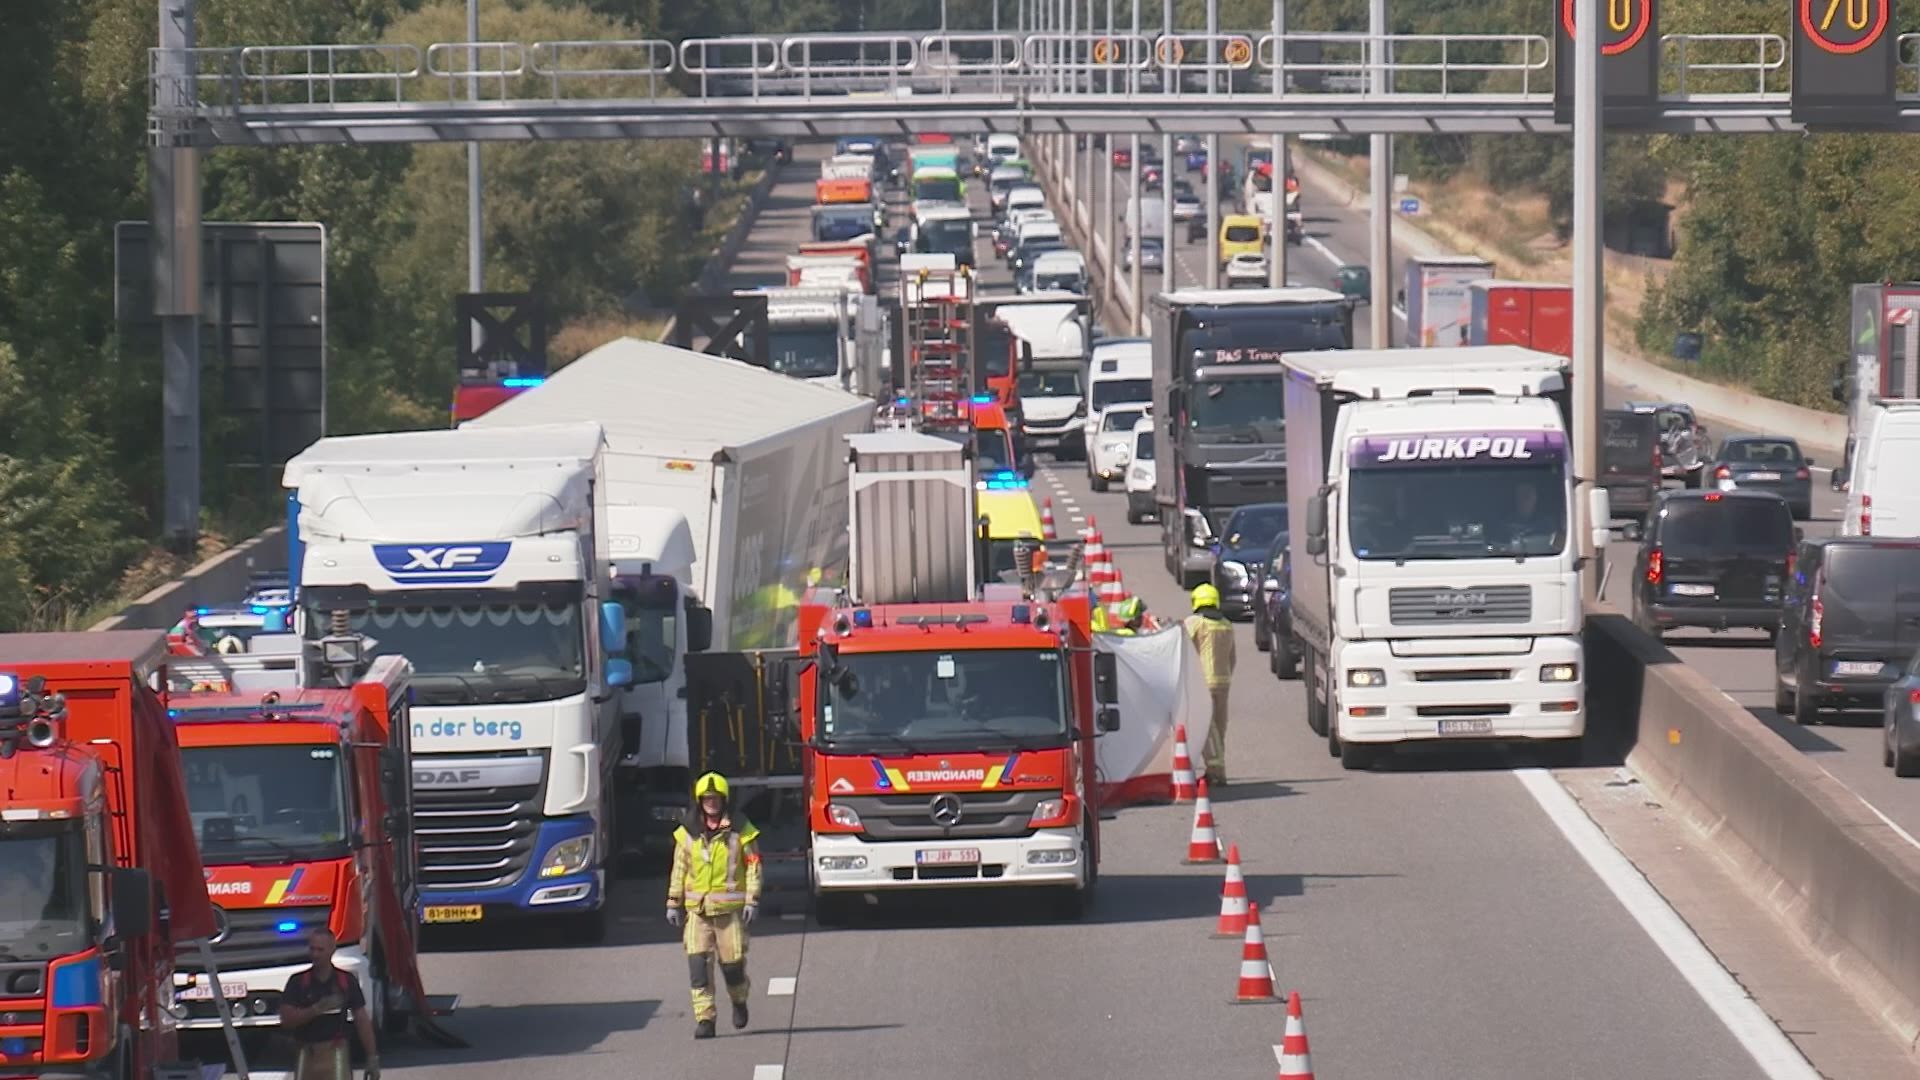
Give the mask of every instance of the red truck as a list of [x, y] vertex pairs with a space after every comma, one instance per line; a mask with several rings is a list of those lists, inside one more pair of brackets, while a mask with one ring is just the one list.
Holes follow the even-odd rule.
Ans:
[[307, 966], [304, 941], [315, 928], [331, 929], [339, 943], [335, 963], [359, 980], [377, 1031], [396, 1034], [430, 1011], [417, 962], [418, 888], [408, 716], [412, 668], [402, 657], [377, 658], [345, 688], [307, 686], [300, 653], [251, 653], [172, 660], [170, 714], [177, 733], [207, 887], [225, 931], [212, 947], [220, 970], [216, 979], [194, 955], [178, 957], [174, 1014], [183, 1028], [220, 1027], [217, 992], [240, 1027], [277, 1027], [282, 993], [290, 977]]
[[173, 1005], [176, 948], [216, 935], [215, 913], [208, 900], [178, 747], [155, 681], [165, 678], [166, 638], [160, 631], [0, 634], [0, 868], [0, 1076], [101, 1075], [116, 1078], [147, 1077], [156, 1065], [179, 1060]]
[[1518, 281], [1484, 280], [1470, 283], [1471, 309], [1469, 345], [1511, 344], [1564, 356], [1572, 356], [1572, 293], [1569, 285]]

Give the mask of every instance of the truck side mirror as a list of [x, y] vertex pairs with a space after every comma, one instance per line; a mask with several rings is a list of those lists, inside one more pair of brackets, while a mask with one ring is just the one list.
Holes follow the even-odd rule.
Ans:
[[1309, 539], [1317, 538], [1322, 542], [1319, 550], [1309, 549], [1311, 554], [1319, 554], [1325, 551], [1325, 539], [1327, 531], [1328, 489], [1323, 487], [1310, 498], [1306, 506], [1305, 532]]
[[706, 652], [712, 647], [713, 627], [713, 615], [710, 609], [689, 599], [685, 609], [687, 625], [687, 648], [689, 652]]
[[1096, 715], [1097, 727], [1098, 732], [1102, 734], [1112, 733], [1118, 731], [1120, 727], [1120, 712], [1116, 706], [1108, 705], [1100, 707]]
[[628, 633], [624, 606], [620, 602], [608, 601], [602, 603], [599, 609], [601, 625], [601, 640], [603, 651], [610, 656], [624, 653], [627, 649]]
[[1094, 691], [1096, 703], [1105, 706], [1111, 706], [1118, 703], [1118, 684], [1117, 657], [1109, 652], [1094, 652]]
[[635, 672], [632, 662], [624, 657], [610, 657], [605, 661], [604, 679], [605, 685], [611, 689], [625, 688], [634, 682]]
[[1610, 492], [1604, 487], [1595, 486], [1588, 493], [1588, 509], [1591, 545], [1596, 551], [1605, 548], [1611, 536], [1610, 525], [1611, 521]]
[[126, 938], [144, 936], [152, 933], [156, 927], [153, 904], [153, 886], [149, 871], [137, 868], [114, 868], [107, 871], [109, 888], [117, 937]]
[[1023, 340], [1020, 345], [1020, 362], [1023, 370], [1031, 370], [1034, 360], [1031, 343]]

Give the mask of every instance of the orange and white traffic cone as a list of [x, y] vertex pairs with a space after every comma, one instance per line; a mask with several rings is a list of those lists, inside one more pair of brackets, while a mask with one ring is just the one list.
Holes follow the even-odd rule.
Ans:
[[1277, 1001], [1272, 970], [1266, 948], [1257, 905], [1249, 904], [1235, 1004]]
[[1051, 498], [1045, 498], [1042, 503], [1041, 512], [1042, 538], [1048, 541], [1057, 540], [1056, 524]]
[[1203, 777], [1198, 784], [1195, 802], [1195, 815], [1189, 842], [1189, 849], [1184, 863], [1188, 865], [1213, 864], [1221, 862], [1221, 854], [1206, 781]]
[[1278, 1080], [1314, 1080], [1307, 1035], [1304, 1028], [1299, 992], [1295, 991], [1289, 994], [1286, 1025], [1281, 1050]]
[[1229, 845], [1219, 918], [1214, 936], [1218, 938], [1240, 937], [1245, 935], [1249, 919], [1249, 901], [1236, 843]]
[[1196, 778], [1188, 747], [1186, 731], [1183, 723], [1176, 723], [1172, 768], [1172, 803], [1184, 803], [1193, 801], [1196, 796]]

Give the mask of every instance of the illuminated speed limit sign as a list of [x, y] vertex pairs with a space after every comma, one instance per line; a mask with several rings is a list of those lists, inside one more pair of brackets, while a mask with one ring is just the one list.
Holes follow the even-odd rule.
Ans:
[[[1632, 126], [1645, 123], [1657, 105], [1661, 45], [1657, 25], [1657, 0], [1601, 0], [1601, 83], [1603, 122], [1610, 126]], [[1555, 39], [1555, 120], [1570, 124], [1572, 116], [1575, 59], [1573, 46], [1576, 29], [1576, 0], [1556, 0]]]
[[1792, 0], [1792, 119], [1803, 124], [1828, 128], [1869, 128], [1888, 123], [1895, 116], [1895, 77], [1898, 47], [1891, 17], [1891, 0]]
[[1253, 44], [1250, 39], [1243, 37], [1235, 37], [1227, 41], [1224, 46], [1222, 56], [1225, 63], [1236, 67], [1250, 64], [1252, 56]]
[[1104, 66], [1114, 64], [1118, 51], [1116, 42], [1112, 39], [1103, 38], [1095, 41], [1092, 48], [1092, 59], [1095, 64]]

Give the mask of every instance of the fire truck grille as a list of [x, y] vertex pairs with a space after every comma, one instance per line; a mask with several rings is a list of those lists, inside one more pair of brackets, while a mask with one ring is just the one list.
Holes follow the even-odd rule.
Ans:
[[838, 796], [832, 801], [859, 814], [866, 838], [876, 841], [1026, 837], [1035, 831], [1027, 824], [1041, 800], [1058, 797], [1057, 791], [1022, 791], [983, 791], [950, 793], [959, 800], [959, 821], [948, 826], [935, 819], [933, 801], [944, 796], [917, 793], [869, 796]]
[[520, 880], [532, 856], [542, 809], [542, 787], [535, 785], [441, 792], [415, 790], [415, 820], [420, 858], [421, 884], [424, 891], [489, 890]]
[[[217, 927], [225, 930], [212, 944], [215, 961], [223, 972], [307, 964], [307, 936], [312, 930], [327, 927], [330, 910], [327, 906], [277, 906], [257, 909], [217, 909]], [[178, 950], [174, 966], [177, 972], [200, 974], [205, 973], [205, 966], [196, 946]]]

